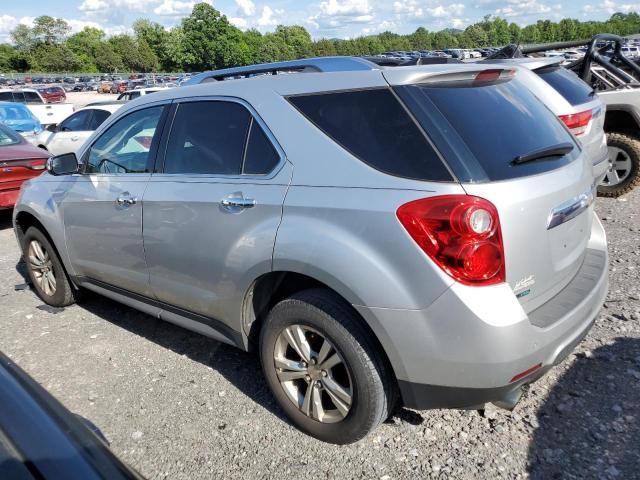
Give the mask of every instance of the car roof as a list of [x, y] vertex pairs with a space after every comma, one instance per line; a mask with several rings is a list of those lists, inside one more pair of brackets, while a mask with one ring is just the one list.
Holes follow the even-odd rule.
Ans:
[[94, 109], [107, 111], [113, 113], [123, 106], [125, 102], [121, 103], [114, 103], [94, 104], [90, 104], [76, 110], [74, 113], [80, 111], [90, 109]]

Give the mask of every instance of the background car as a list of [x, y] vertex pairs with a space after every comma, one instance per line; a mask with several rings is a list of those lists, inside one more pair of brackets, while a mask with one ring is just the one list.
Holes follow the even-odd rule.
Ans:
[[67, 98], [65, 92], [63, 88], [59, 86], [50, 86], [48, 87], [41, 87], [37, 88], [37, 90], [47, 103], [52, 103], [65, 102]]
[[117, 100], [129, 101], [139, 97], [145, 95], [166, 89], [166, 87], [154, 87], [150, 88], [143, 88], [132, 90], [128, 90], [122, 93], [118, 96]]
[[121, 93], [125, 92], [128, 88], [128, 81], [124, 80], [113, 81], [111, 88], [110, 93]]
[[110, 103], [85, 107], [75, 112], [53, 128], [44, 131], [39, 134], [34, 144], [41, 148], [50, 152], [55, 155], [73, 152], [74, 154], [81, 147], [84, 142], [110, 115], [121, 107], [123, 103]]
[[25, 138], [30, 141], [34, 140], [36, 135], [42, 132], [42, 126], [39, 120], [28, 107], [21, 103], [5, 102], [0, 101], [0, 122], [6, 125], [15, 131], [19, 133]]
[[20, 135], [6, 126], [0, 123], [0, 209], [13, 208], [18, 196], [19, 191], [23, 182], [33, 177], [40, 175], [45, 168], [46, 161], [49, 156], [46, 152], [33, 146]]

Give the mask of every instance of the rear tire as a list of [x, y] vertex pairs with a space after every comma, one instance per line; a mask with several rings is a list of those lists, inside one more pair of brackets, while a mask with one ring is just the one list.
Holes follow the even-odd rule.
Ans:
[[64, 307], [75, 303], [78, 293], [72, 286], [68, 279], [67, 274], [55, 250], [47, 237], [36, 227], [32, 226], [26, 230], [23, 241], [23, 254], [30, 280], [37, 294], [45, 303], [54, 307]]
[[332, 292], [322, 289], [310, 289], [298, 293], [280, 302], [271, 310], [261, 330], [260, 341], [260, 356], [265, 377], [275, 398], [287, 416], [299, 429], [320, 440], [336, 444], [348, 444], [363, 438], [389, 416], [397, 398], [397, 387], [391, 368], [374, 340], [350, 305]]
[[636, 185], [640, 184], [640, 141], [635, 137], [621, 133], [612, 132], [607, 134], [607, 144], [609, 149], [612, 166], [604, 180], [598, 187], [598, 192], [601, 196], [610, 197], [618, 197], [632, 190]]

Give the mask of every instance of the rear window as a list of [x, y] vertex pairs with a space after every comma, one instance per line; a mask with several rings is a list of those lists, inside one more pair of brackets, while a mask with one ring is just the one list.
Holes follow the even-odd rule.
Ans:
[[536, 70], [535, 71], [542, 79], [560, 93], [571, 105], [575, 106], [592, 101], [594, 93], [593, 89], [586, 83], [579, 78], [576, 74], [562, 67], [557, 66], [553, 66]]
[[436, 153], [419, 128], [389, 89], [371, 89], [367, 90], [307, 95], [290, 97], [289, 101], [314, 124], [328, 136], [356, 157], [368, 165], [390, 175], [426, 181], [451, 181], [452, 177]]
[[575, 144], [571, 136], [556, 117], [523, 85], [515, 79], [510, 81], [480, 86], [443, 84], [419, 85], [396, 87], [398, 94], [407, 104], [444, 155], [460, 181], [499, 181], [541, 173], [566, 165], [577, 157], [579, 150], [576, 146], [570, 154], [516, 165], [511, 164], [516, 158], [539, 150], [565, 143]]

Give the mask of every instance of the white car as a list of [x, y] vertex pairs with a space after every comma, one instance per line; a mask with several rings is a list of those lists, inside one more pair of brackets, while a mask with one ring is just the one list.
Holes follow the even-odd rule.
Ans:
[[127, 101], [132, 100], [141, 96], [153, 93], [159, 91], [166, 90], [166, 87], [148, 87], [150, 88], [145, 88], [130, 90], [124, 91], [126, 92], [121, 93], [117, 99], [119, 101]]
[[44, 131], [38, 135], [34, 144], [39, 147], [49, 151], [54, 155], [59, 155], [67, 153], [76, 153], [88, 137], [113, 113], [121, 107], [124, 103], [104, 103], [106, 104], [91, 105], [78, 110], [58, 124], [58, 125]]

